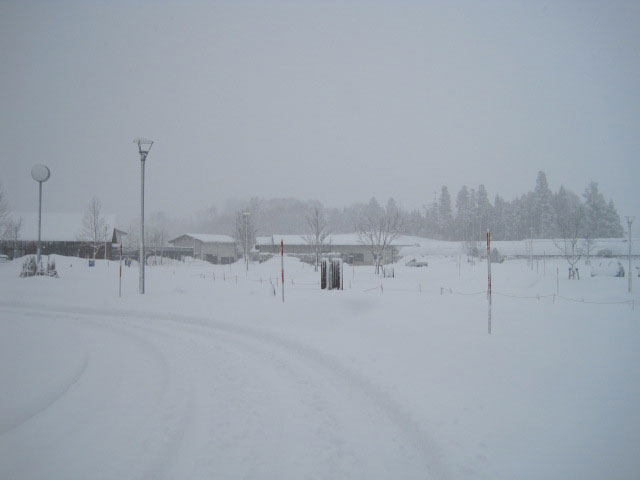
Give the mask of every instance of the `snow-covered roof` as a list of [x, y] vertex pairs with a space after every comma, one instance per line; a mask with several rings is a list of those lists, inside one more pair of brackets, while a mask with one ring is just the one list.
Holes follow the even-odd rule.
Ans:
[[[267, 237], [257, 237], [256, 240], [257, 245], [279, 245], [282, 239], [285, 245], [307, 245], [306, 235], [279, 235], [275, 234]], [[332, 234], [327, 236], [325, 243], [333, 245], [344, 246], [349, 246], [362, 245], [362, 244], [357, 233], [353, 233], [349, 234]], [[400, 237], [392, 242], [393, 245], [401, 246], [406, 244]]]
[[[41, 237], [42, 241], [77, 241], [81, 235], [82, 227], [83, 213], [56, 213], [43, 211], [41, 222]], [[38, 212], [12, 212], [11, 216], [15, 220], [22, 219], [22, 226], [19, 235], [19, 240], [24, 241], [37, 241], [38, 235]], [[116, 216], [112, 214], [104, 214], [103, 216], [108, 226], [108, 237], [110, 240], [116, 221]]]
[[213, 234], [187, 233], [168, 241], [171, 243], [180, 238], [186, 236], [200, 241], [204, 243], [235, 243], [235, 240], [231, 237], [227, 235]]

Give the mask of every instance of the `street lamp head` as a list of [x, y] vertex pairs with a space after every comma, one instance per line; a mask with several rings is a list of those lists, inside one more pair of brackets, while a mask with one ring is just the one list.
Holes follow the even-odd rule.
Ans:
[[34, 180], [41, 183], [47, 181], [50, 177], [50, 171], [47, 166], [41, 164], [37, 164], [32, 167], [31, 171], [31, 175]]
[[[138, 145], [139, 152], [143, 158], [144, 159], [146, 159], [146, 156], [150, 150], [154, 142], [151, 140], [142, 137], [138, 137], [133, 140], [133, 144], [134, 143]], [[148, 146], [146, 148], [142, 147], [144, 146]]]

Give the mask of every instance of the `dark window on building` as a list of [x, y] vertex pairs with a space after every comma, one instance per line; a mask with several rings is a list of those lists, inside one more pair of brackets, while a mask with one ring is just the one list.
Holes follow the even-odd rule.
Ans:
[[364, 254], [362, 253], [359, 253], [355, 254], [350, 254], [349, 257], [348, 261], [349, 263], [364, 262]]

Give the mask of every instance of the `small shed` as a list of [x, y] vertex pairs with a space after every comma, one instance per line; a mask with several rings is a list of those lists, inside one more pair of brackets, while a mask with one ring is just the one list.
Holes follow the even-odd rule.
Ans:
[[237, 258], [236, 253], [236, 244], [233, 238], [227, 235], [213, 234], [188, 233], [178, 236], [168, 242], [176, 247], [188, 247], [193, 248], [193, 253], [194, 257], [215, 264], [227, 264], [235, 262]]

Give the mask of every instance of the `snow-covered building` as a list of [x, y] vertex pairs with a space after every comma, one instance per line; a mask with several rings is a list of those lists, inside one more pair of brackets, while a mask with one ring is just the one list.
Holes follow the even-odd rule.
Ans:
[[[371, 248], [361, 242], [358, 235], [354, 234], [336, 234], [328, 235], [323, 248], [323, 254], [342, 258], [346, 262], [352, 265], [371, 265], [375, 263]], [[256, 238], [256, 249], [261, 253], [268, 253], [277, 254], [280, 250], [280, 242], [284, 241], [284, 249], [286, 254], [304, 257], [314, 255], [313, 247], [307, 240], [305, 235], [273, 235], [269, 236]], [[394, 240], [383, 256], [382, 263], [390, 263], [397, 257], [398, 249], [405, 245], [399, 240]]]
[[[42, 212], [41, 221], [41, 238], [42, 248], [41, 253], [45, 255], [54, 254], [81, 257], [92, 257], [94, 250], [91, 242], [82, 235], [82, 224], [84, 213], [66, 213]], [[17, 238], [4, 238], [0, 246], [0, 251], [12, 257], [36, 253], [38, 236], [38, 212], [12, 212], [11, 216], [14, 221], [20, 223], [20, 227], [17, 233]], [[108, 227], [108, 233], [103, 243], [101, 242], [96, 253], [96, 258], [111, 258], [113, 232], [116, 221], [116, 216], [111, 214], [102, 215]]]
[[213, 234], [189, 233], [178, 236], [168, 242], [176, 247], [184, 247], [193, 248], [193, 253], [194, 257], [215, 264], [227, 264], [235, 262], [237, 255], [236, 244], [233, 238], [227, 235]]

